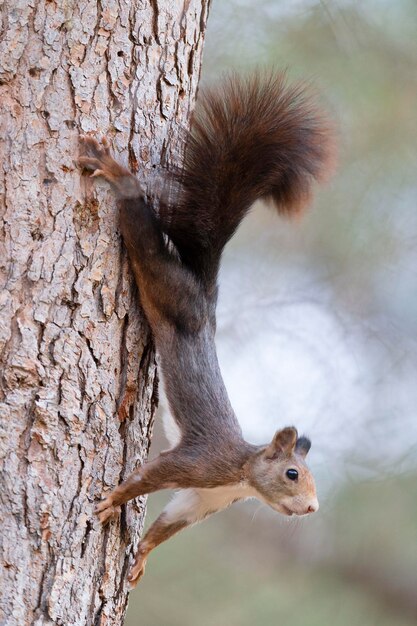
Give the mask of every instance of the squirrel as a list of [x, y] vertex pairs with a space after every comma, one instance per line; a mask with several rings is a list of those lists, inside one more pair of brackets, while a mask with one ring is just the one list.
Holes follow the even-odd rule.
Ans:
[[81, 137], [79, 165], [96, 177], [103, 177], [115, 191], [120, 209], [120, 228], [139, 290], [140, 300], [153, 334], [160, 361], [167, 400], [178, 431], [171, 448], [135, 471], [98, 504], [96, 512], [102, 524], [119, 514], [121, 505], [136, 497], [167, 488], [178, 491], [142, 539], [128, 575], [128, 588], [133, 588], [144, 573], [147, 557], [153, 549], [176, 533], [239, 500], [254, 496], [285, 516], [310, 514], [318, 510], [315, 482], [304, 460], [312, 444], [292, 426], [278, 430], [268, 445], [253, 445], [245, 441], [222, 380], [215, 347], [217, 280], [222, 250], [256, 199], [270, 199], [279, 213], [290, 216], [299, 213], [310, 198], [312, 182], [324, 180], [332, 161], [332, 134], [330, 125], [303, 85], [288, 85], [284, 73], [243, 78], [229, 76], [218, 86], [207, 90], [199, 97], [186, 143], [183, 166], [172, 175], [178, 183], [177, 195], [169, 205], [161, 196], [158, 214], [134, 175], [111, 157], [108, 140], [98, 141], [90, 135]]

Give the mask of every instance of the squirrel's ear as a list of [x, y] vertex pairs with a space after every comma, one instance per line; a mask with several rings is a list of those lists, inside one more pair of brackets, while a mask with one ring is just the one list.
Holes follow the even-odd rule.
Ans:
[[290, 455], [294, 451], [297, 441], [298, 434], [295, 427], [288, 427], [276, 432], [271, 443], [267, 447], [265, 451], [265, 455], [267, 459], [273, 459], [283, 454], [286, 455]]
[[311, 441], [306, 437], [303, 436], [299, 438], [298, 437], [295, 448], [295, 452], [304, 458], [305, 458], [311, 447]]

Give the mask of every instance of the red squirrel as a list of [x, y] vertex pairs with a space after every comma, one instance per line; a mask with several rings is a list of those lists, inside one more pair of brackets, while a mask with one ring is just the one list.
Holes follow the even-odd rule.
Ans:
[[313, 180], [322, 180], [328, 171], [332, 155], [332, 134], [326, 120], [301, 85], [288, 86], [284, 74], [239, 79], [235, 75], [199, 97], [187, 140], [183, 167], [175, 175], [179, 190], [170, 206], [161, 199], [158, 215], [133, 174], [113, 160], [105, 138], [100, 143], [90, 136], [81, 137], [80, 166], [107, 180], [115, 191], [120, 207], [120, 227], [139, 289], [141, 303], [152, 330], [160, 361], [167, 400], [179, 434], [172, 447], [135, 471], [98, 504], [96, 511], [102, 524], [119, 513], [121, 505], [138, 496], [167, 488], [179, 490], [142, 539], [127, 578], [131, 589], [143, 575], [149, 552], [176, 533], [241, 499], [255, 497], [285, 515], [304, 515], [317, 511], [318, 505], [314, 480], [304, 461], [311, 444], [307, 437], [299, 437], [295, 427], [286, 427], [277, 431], [269, 444], [258, 446], [246, 442], [228, 397], [219, 368], [215, 346], [217, 279], [222, 250], [253, 203], [260, 198], [270, 199], [281, 214], [294, 215], [309, 201]]

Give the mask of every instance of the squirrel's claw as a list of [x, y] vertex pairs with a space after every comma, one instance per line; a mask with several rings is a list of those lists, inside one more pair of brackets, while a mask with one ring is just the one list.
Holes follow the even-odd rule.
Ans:
[[91, 175], [91, 177], [95, 177], [104, 176], [105, 178], [105, 173], [104, 171], [100, 169], [96, 169]]

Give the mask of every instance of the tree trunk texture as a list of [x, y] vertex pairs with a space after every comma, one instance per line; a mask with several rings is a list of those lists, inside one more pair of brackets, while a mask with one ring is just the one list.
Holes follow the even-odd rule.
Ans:
[[181, 127], [186, 126], [196, 93], [209, 0], [5, 0], [0, 10], [2, 29], [0, 44], [1, 168], [0, 304], [1, 496], [1, 625], [122, 625], [127, 604], [126, 573], [142, 529], [145, 499], [128, 506], [108, 528], [100, 528], [92, 512], [103, 491], [111, 489], [147, 457], [157, 394], [157, 377], [152, 338], [137, 301], [137, 292], [120, 237], [115, 201], [106, 182], [93, 184], [76, 169], [79, 133], [94, 132], [108, 137], [118, 159], [136, 172], [145, 186], [161, 162], [178, 159]]

